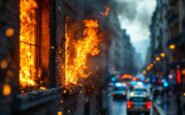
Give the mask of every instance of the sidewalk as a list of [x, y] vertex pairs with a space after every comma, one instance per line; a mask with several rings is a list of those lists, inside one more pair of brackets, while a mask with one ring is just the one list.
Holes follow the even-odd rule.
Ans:
[[[176, 104], [177, 106], [176, 102], [176, 98], [173, 94], [171, 97], [166, 100], [170, 103], [169, 104], [167, 103], [169, 105], [165, 105], [168, 106], [168, 107], [166, 111], [167, 115], [176, 115], [177, 112], [177, 108]], [[164, 106], [163, 109], [165, 110]]]
[[156, 103], [158, 102], [155, 103], [157, 107], [158, 107], [161, 112], [162, 110], [162, 113], [165, 113], [167, 115], [176, 115], [177, 113], [177, 108], [176, 99], [175, 95], [171, 95], [173, 96], [168, 96], [167, 98], [167, 96], [163, 98], [162, 97], [158, 97], [158, 101], [161, 101], [161, 103]]

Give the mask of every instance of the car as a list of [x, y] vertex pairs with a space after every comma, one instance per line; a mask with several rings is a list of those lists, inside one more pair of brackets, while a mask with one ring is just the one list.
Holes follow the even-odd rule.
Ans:
[[124, 87], [115, 87], [112, 93], [113, 99], [126, 99], [127, 95], [127, 89]]
[[135, 94], [135, 95], [129, 97], [129, 99], [128, 99], [126, 104], [127, 106], [126, 105], [127, 111], [127, 115], [136, 115], [140, 113], [144, 113], [146, 115], [150, 115], [151, 112], [152, 114], [152, 102], [149, 98], [148, 96], [144, 95], [139, 95]]
[[139, 87], [135, 88], [130, 92], [134, 94], [131, 95], [135, 94], [136, 95], [141, 95], [148, 96], [149, 98], [150, 94], [148, 89], [147, 91], [147, 88], [142, 87], [144, 88], [137, 88]]

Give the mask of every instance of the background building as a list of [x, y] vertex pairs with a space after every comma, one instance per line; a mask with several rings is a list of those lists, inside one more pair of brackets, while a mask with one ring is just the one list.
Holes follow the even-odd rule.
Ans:
[[[175, 97], [177, 100], [176, 99], [177, 107], [177, 112], [182, 112], [182, 108], [184, 105], [184, 98], [180, 98], [184, 91], [184, 86], [185, 66], [184, 62], [185, 58], [185, 47], [184, 43], [185, 39], [184, 34], [185, 29], [184, 27], [185, 17], [184, 12], [185, 4], [184, 0], [157, 0], [157, 6], [155, 12], [153, 13], [152, 22], [150, 28], [151, 36], [150, 34], [151, 42], [148, 51], [146, 65], [144, 70], [143, 73], [151, 78], [155, 77], [157, 82], [158, 81], [157, 85], [161, 85], [160, 81], [161, 79], [165, 79], [169, 81], [169, 89], [174, 92]], [[179, 113], [177, 114], [181, 114], [183, 113]]]
[[[140, 55], [137, 55], [134, 48], [132, 44], [131, 45], [130, 37], [126, 32], [126, 30], [122, 30], [119, 26], [117, 34], [117, 36], [114, 36], [111, 44], [109, 52], [110, 52], [109, 57], [110, 61], [109, 66], [109, 70], [110, 74], [119, 74], [117, 75], [124, 74], [128, 74], [126, 73], [133, 74], [137, 74], [137, 70], [141, 67], [138, 67], [137, 62], [139, 59], [139, 58], [141, 59]], [[135, 57], [140, 56], [137, 58]]]

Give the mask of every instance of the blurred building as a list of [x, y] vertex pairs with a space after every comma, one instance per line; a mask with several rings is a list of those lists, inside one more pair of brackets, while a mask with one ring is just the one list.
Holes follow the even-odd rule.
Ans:
[[[184, 1], [182, 0], [176, 0], [178, 1], [172, 0], [158, 0], [157, 2], [157, 6], [152, 18], [152, 22], [150, 27], [151, 37], [151, 41], [148, 53], [150, 59], [146, 59], [148, 60], [147, 66], [151, 63], [157, 64], [156, 68], [152, 69], [158, 72], [160, 74], [157, 76], [166, 76], [170, 73], [175, 73], [178, 68], [183, 71], [184, 67], [184, 61], [183, 61], [185, 57], [183, 51], [184, 53], [184, 36], [183, 38], [184, 32], [184, 9], [183, 11], [184, 5]], [[164, 55], [166, 56], [160, 56], [162, 55], [160, 54]], [[158, 59], [156, 58], [159, 57]]]
[[109, 52], [110, 52], [109, 57], [110, 62], [109, 67], [109, 72], [112, 74], [127, 74], [127, 73], [131, 74], [135, 74], [137, 73], [136, 54], [135, 50], [130, 40], [130, 36], [126, 33], [126, 30], [120, 28], [118, 25], [117, 30], [118, 28], [117, 35], [112, 38], [112, 40]]
[[[184, 71], [184, 64], [185, 54], [184, 56], [185, 49], [184, 40], [185, 42], [184, 35], [185, 27], [184, 29], [185, 15], [184, 9], [185, 7], [184, 0], [157, 0], [157, 4], [156, 9], [153, 14], [152, 21], [150, 27], [151, 36], [150, 34], [151, 41], [150, 46], [148, 49], [147, 59], [147, 63], [145, 69], [146, 70], [147, 70], [148, 75], [154, 75], [159, 78], [163, 78], [170, 79], [174, 81], [176, 81], [176, 83], [183, 81]], [[178, 72], [180, 72], [180, 78], [177, 77]], [[174, 77], [169, 77], [169, 76], [173, 76]]]
[[[185, 88], [184, 90], [185, 78], [185, 45], [185, 10], [184, 12], [185, 5], [185, 1], [183, 0], [157, 0], [157, 5], [156, 9], [153, 14], [152, 21], [150, 28], [151, 36], [151, 44], [149, 48], [148, 49], [147, 59], [147, 63], [143, 72], [144, 73], [148, 76], [153, 76], [158, 79], [167, 79], [169, 82], [169, 88], [173, 91], [176, 96], [176, 100], [178, 111], [177, 109], [178, 114], [182, 114], [185, 103], [185, 99], [182, 95], [184, 94]], [[158, 86], [162, 84], [158, 82]]]
[[184, 36], [185, 28], [185, 10], [184, 12], [185, 5], [183, 0], [176, 0], [178, 1], [171, 0], [168, 5], [168, 17], [167, 15], [168, 27], [169, 39], [167, 43], [168, 47], [171, 49], [170, 54], [170, 70], [175, 70], [180, 69], [182, 72], [185, 68], [185, 53], [184, 55], [185, 49], [185, 44], [184, 46], [185, 40]]
[[[153, 14], [151, 23], [150, 28], [150, 32], [151, 32], [150, 36], [151, 40], [150, 45], [147, 52], [147, 56], [146, 69], [148, 65], [148, 73], [149, 71], [151, 74], [156, 73], [156, 76], [160, 78], [161, 78], [167, 74], [167, 71], [166, 66], [168, 63], [168, 57], [169, 53], [168, 48], [166, 44], [167, 44], [168, 37], [167, 28], [167, 18], [166, 20], [167, 13], [167, 9], [168, 9], [167, 5], [168, 1], [166, 0], [158, 0], [157, 3], [156, 9]], [[149, 66], [149, 65], [154, 64], [156, 65], [152, 67], [150, 67]], [[161, 54], [165, 55], [164, 57], [162, 56], [161, 58]]]
[[142, 71], [143, 65], [143, 61], [141, 57], [141, 54], [136, 52], [134, 56], [134, 58], [135, 62], [134, 60], [135, 73], [137, 74]]

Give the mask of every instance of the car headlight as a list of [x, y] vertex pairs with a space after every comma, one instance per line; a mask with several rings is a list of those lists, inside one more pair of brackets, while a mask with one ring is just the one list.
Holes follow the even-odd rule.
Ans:
[[133, 91], [132, 93], [131, 91], [130, 96], [133, 97], [134, 95]]

